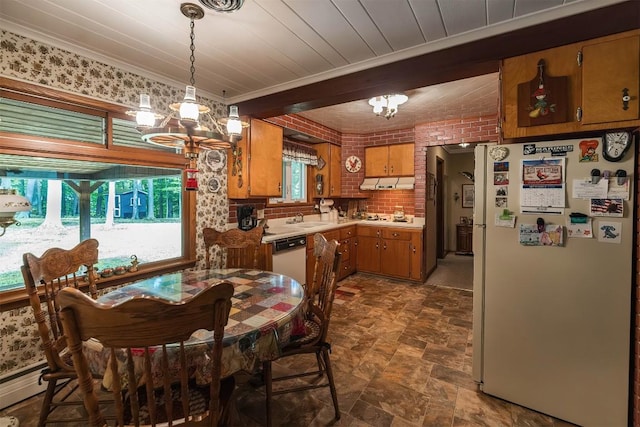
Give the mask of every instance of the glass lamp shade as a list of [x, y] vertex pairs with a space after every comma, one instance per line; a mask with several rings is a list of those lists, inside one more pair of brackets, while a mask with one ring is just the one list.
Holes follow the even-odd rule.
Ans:
[[197, 123], [199, 118], [200, 111], [199, 110], [199, 106], [196, 102], [195, 93], [195, 87], [191, 86], [186, 86], [186, 90], [184, 99], [179, 108], [180, 120], [184, 121]]
[[12, 217], [16, 212], [23, 211], [27, 211], [31, 210], [31, 204], [28, 199], [15, 193], [17, 191], [13, 189], [0, 189], [0, 216], [5, 217]]
[[228, 120], [226, 125], [227, 133], [230, 135], [237, 135], [241, 134], [242, 130], [242, 123], [239, 118], [238, 110], [238, 106], [230, 106], [230, 110]]
[[151, 111], [150, 100], [150, 96], [147, 94], [140, 94], [140, 100], [139, 109], [136, 113], [136, 121], [138, 126], [145, 127], [153, 127], [155, 124], [155, 114]]

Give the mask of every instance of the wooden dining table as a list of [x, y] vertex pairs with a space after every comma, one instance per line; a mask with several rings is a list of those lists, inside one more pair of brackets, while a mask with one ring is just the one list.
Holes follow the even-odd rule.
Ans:
[[[252, 373], [262, 360], [272, 359], [278, 356], [281, 348], [296, 336], [304, 334], [303, 308], [304, 290], [298, 282], [286, 276], [265, 271], [249, 269], [210, 269], [206, 270], [187, 270], [160, 275], [135, 282], [107, 293], [98, 298], [98, 302], [106, 306], [113, 306], [135, 297], [147, 296], [160, 298], [179, 303], [193, 297], [206, 288], [224, 282], [233, 283], [235, 291], [232, 300], [232, 306], [223, 341], [222, 376], [226, 377], [242, 370]], [[207, 384], [211, 378], [208, 353], [212, 344], [212, 332], [200, 329], [184, 344], [192, 371], [197, 384]], [[110, 390], [112, 382], [111, 371], [106, 369], [109, 363], [110, 353], [99, 341], [92, 339], [84, 343], [84, 351], [91, 370], [96, 375], [103, 376], [103, 386]], [[161, 386], [164, 373], [160, 367], [160, 363], [153, 363], [152, 375], [154, 385]], [[120, 376], [126, 375], [125, 363], [126, 357], [123, 350], [118, 356]], [[147, 381], [141, 368], [136, 381], [138, 387]], [[142, 358], [134, 363], [141, 365]]]

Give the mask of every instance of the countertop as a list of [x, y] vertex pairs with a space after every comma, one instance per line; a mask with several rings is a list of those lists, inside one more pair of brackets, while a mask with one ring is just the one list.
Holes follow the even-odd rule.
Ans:
[[267, 220], [268, 227], [262, 241], [266, 243], [284, 238], [302, 235], [307, 235], [339, 228], [352, 225], [356, 225], [378, 227], [390, 227], [405, 228], [419, 230], [424, 227], [424, 218], [412, 218], [412, 222], [395, 222], [391, 220], [350, 220], [328, 221], [321, 221], [313, 216], [305, 216], [304, 221], [297, 223], [287, 223], [288, 219], [283, 219]]

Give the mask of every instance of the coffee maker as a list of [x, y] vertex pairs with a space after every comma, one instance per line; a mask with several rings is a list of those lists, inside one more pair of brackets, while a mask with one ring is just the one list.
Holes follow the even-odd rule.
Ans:
[[254, 213], [255, 208], [251, 205], [241, 205], [237, 207], [238, 228], [246, 231], [256, 227], [257, 223], [257, 219]]

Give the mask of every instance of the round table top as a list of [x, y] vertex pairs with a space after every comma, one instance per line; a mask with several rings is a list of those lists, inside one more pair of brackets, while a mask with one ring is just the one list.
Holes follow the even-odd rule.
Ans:
[[[145, 296], [152, 296], [178, 302], [191, 298], [206, 288], [224, 281], [232, 283], [235, 291], [232, 300], [232, 306], [228, 323], [225, 329], [225, 342], [234, 342], [248, 334], [278, 328], [291, 321], [303, 302], [304, 290], [298, 282], [286, 276], [265, 271], [248, 269], [212, 269], [208, 270], [184, 270], [144, 279], [114, 290], [98, 298], [98, 302], [109, 305], [116, 305], [134, 297]], [[200, 338], [196, 332], [190, 341], [207, 340], [211, 333], [203, 330]]]

